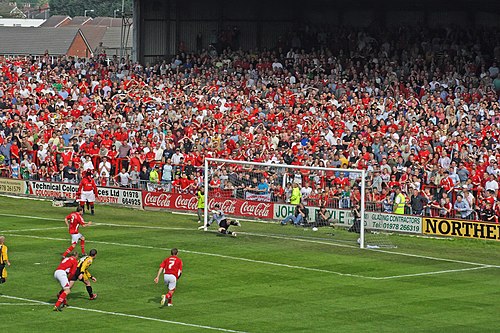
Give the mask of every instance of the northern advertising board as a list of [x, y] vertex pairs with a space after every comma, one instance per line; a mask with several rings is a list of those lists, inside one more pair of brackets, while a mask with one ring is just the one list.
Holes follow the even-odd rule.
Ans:
[[476, 239], [493, 240], [500, 241], [500, 224], [462, 220], [449, 219], [426, 217], [423, 220], [423, 234], [452, 237], [471, 238]]

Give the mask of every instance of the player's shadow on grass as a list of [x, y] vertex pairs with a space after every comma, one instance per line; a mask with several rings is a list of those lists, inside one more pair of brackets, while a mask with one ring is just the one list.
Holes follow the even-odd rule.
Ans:
[[159, 297], [158, 297], [151, 297], [150, 299], [149, 297], [148, 303], [158, 303], [159, 305], [160, 299]]
[[218, 233], [217, 232], [216, 237], [223, 237], [236, 238], [229, 234], [224, 234]]
[[[84, 299], [89, 297], [84, 295], [88, 295], [83, 292], [71, 292], [69, 296], [68, 294], [69, 301], [71, 301], [71, 299], [78, 299], [82, 298]], [[58, 299], [54, 297], [53, 299], [46, 301], [50, 303], [55, 303], [57, 300]]]
[[149, 297], [148, 303], [153, 303], [157, 305], [158, 305], [159, 309], [160, 308], [164, 307], [160, 305], [160, 298], [158, 297], [151, 297], [150, 299]]

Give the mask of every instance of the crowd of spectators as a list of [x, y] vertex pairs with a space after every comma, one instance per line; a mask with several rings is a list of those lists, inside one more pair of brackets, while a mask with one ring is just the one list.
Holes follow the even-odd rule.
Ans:
[[[500, 94], [500, 36], [495, 29], [433, 29], [407, 28], [369, 31], [339, 28], [334, 30], [297, 33], [287, 42], [280, 40], [275, 50], [247, 51], [215, 48], [195, 54], [180, 53], [171, 60], [143, 66], [126, 59], [107, 59], [105, 55], [89, 59], [50, 56], [14, 58], [0, 58], [0, 161], [3, 177], [75, 182], [83, 170], [92, 169], [99, 183], [159, 190], [193, 192], [203, 183], [202, 167], [206, 156], [268, 163], [359, 169], [368, 170], [366, 201], [381, 203], [380, 210], [387, 210], [392, 204], [394, 187], [400, 187], [407, 197], [408, 213], [476, 218], [489, 209], [498, 215], [496, 201], [499, 196], [500, 124], [499, 98]], [[360, 200], [358, 179], [337, 173], [304, 173], [299, 186], [304, 188], [311, 203], [323, 205], [334, 199]], [[213, 174], [210, 187], [238, 194], [237, 187], [247, 191], [243, 170], [226, 167]], [[281, 188], [279, 175], [260, 174], [254, 180], [265, 184], [276, 199], [286, 200], [287, 186]], [[234, 182], [223, 181], [236, 171]]]

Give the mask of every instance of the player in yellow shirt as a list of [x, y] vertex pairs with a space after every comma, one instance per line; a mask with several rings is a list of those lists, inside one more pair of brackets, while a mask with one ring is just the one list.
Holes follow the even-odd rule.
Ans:
[[10, 262], [8, 258], [8, 249], [6, 245], [4, 244], [5, 240], [5, 236], [0, 236], [0, 284], [6, 282], [7, 275], [6, 266], [10, 266]]
[[87, 291], [89, 295], [89, 300], [94, 300], [97, 298], [97, 294], [93, 293], [92, 287], [89, 280], [96, 282], [96, 278], [89, 272], [89, 268], [92, 264], [97, 254], [97, 249], [91, 249], [88, 256], [85, 256], [80, 259], [78, 265], [77, 270], [75, 274], [70, 282], [70, 289], [77, 280], [82, 281], [86, 286]]

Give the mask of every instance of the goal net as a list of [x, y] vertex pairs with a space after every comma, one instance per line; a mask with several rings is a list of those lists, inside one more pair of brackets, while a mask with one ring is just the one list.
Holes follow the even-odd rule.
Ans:
[[[206, 225], [216, 205], [230, 218], [266, 222], [274, 222], [274, 226], [265, 227], [265, 231], [278, 235], [327, 239], [331, 241], [346, 242], [357, 244], [361, 247], [378, 247], [388, 245], [387, 237], [366, 228], [365, 217], [365, 170], [297, 166], [272, 163], [261, 163], [210, 158], [206, 158], [204, 169], [205, 202], [204, 223]], [[261, 227], [249, 228], [261, 232]]]

